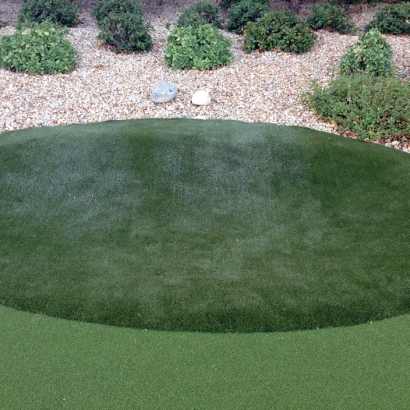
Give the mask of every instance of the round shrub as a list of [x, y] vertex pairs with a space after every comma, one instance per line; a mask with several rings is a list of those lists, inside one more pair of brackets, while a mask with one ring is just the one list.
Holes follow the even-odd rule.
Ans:
[[43, 22], [47, 20], [57, 24], [69, 27], [75, 27], [78, 23], [77, 17], [78, 13], [78, 5], [67, 0], [25, 0], [19, 11], [18, 18], [19, 23], [25, 21], [39, 23]]
[[371, 29], [371, 30], [363, 34], [359, 37], [359, 42], [351, 46], [341, 60], [339, 67], [341, 75], [360, 73], [368, 73], [375, 76], [390, 76], [394, 74], [394, 68], [391, 61], [392, 61], [393, 53], [390, 45], [382, 36], [378, 29]]
[[312, 91], [302, 94], [302, 101], [317, 113], [322, 120], [335, 123], [340, 132], [353, 133], [361, 138], [377, 139], [381, 137], [389, 137], [410, 134], [410, 81], [404, 82], [396, 77], [376, 77], [370, 74], [357, 74], [353, 76], [336, 76], [326, 89], [314, 84]]
[[210, 24], [218, 28], [222, 28], [222, 24], [220, 20], [219, 12], [219, 8], [213, 5], [208, 2], [199, 2], [191, 5], [179, 18], [177, 22], [177, 27], [197, 27], [206, 24]]
[[403, 3], [388, 5], [383, 8], [377, 13], [375, 15], [372, 21], [365, 27], [365, 31], [369, 31], [373, 28], [377, 28], [381, 33], [388, 34], [410, 34], [410, 4], [409, 2]]
[[302, 53], [308, 51], [312, 46], [317, 36], [307, 25], [304, 21], [299, 18], [296, 13], [287, 10], [284, 12], [277, 12], [275, 11], [267, 13], [257, 21], [252, 23], [248, 23], [244, 30], [245, 38], [244, 51], [249, 53], [256, 49], [261, 51], [274, 50]]
[[214, 26], [209, 24], [196, 27], [176, 27], [167, 39], [167, 47], [165, 53], [165, 62], [174, 69], [184, 69], [182, 68], [202, 70], [229, 64], [232, 60], [232, 54], [230, 50], [232, 43], [230, 39], [222, 35]]
[[68, 29], [54, 24], [50, 22], [46, 21], [41, 23], [26, 23], [17, 25], [15, 33], [9, 36], [3, 36], [0, 40], [0, 64], [1, 68], [19, 72], [27, 72], [35, 74], [48, 74], [65, 73], [71, 71], [75, 67], [76, 63], [75, 57], [77, 52], [68, 40], [63, 37], [68, 33]]
[[228, 11], [228, 21], [226, 25], [226, 29], [233, 32], [238, 33], [242, 33], [245, 27], [248, 22], [255, 22], [259, 18], [269, 11], [269, 7], [265, 4], [264, 4], [250, 0], [241, 0], [240, 2], [233, 5]]
[[151, 26], [149, 23], [145, 23], [140, 15], [126, 12], [122, 13], [117, 13], [111, 12], [99, 22], [100, 33], [97, 38], [101, 40], [107, 45], [113, 48], [118, 52], [127, 51], [147, 51], [151, 49], [152, 43], [152, 38], [150, 34]]
[[310, 9], [311, 11], [306, 21], [309, 27], [314, 30], [323, 29], [327, 29], [330, 31], [336, 31], [342, 34], [347, 34], [352, 30], [353, 26], [349, 17], [343, 8], [333, 3], [329, 2], [325, 2], [320, 5], [313, 5]]
[[134, 14], [142, 18], [143, 14], [143, 11], [140, 5], [136, 3], [131, 0], [101, 0], [96, 6], [93, 11], [93, 15], [96, 19], [98, 23], [101, 21], [111, 13], [117, 14], [121, 14], [126, 13]]
[[[243, 0], [221, 0], [221, 2], [220, 3], [223, 8], [228, 9], [229, 9], [234, 5], [242, 1]], [[258, 0], [258, 2], [264, 4], [268, 5], [270, 1], [271, 0]]]
[[[0, 28], [7, 26], [7, 22], [3, 21], [0, 20]], [[2, 12], [0, 9], [0, 14], [1, 16]]]

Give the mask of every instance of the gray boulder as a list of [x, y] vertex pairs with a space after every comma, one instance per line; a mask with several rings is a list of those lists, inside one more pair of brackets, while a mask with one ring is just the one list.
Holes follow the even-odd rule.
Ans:
[[151, 100], [155, 103], [163, 103], [168, 102], [174, 99], [177, 93], [178, 87], [178, 86], [174, 84], [169, 82], [164, 81], [157, 84], [156, 85], [151, 95]]

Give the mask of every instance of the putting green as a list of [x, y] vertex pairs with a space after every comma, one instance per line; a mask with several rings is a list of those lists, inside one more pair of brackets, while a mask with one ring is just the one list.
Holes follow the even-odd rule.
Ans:
[[410, 314], [358, 326], [281, 333], [213, 334], [177, 332], [146, 331], [70, 321], [24, 312], [0, 306], [0, 393], [2, 410], [39, 409], [43, 410], [70, 409], [104, 410], [119, 409], [236, 410], [327, 410], [331, 409], [354, 410], [409, 410], [410, 398], [407, 393], [410, 376]]
[[0, 302], [8, 306], [64, 318], [149, 329], [205, 331], [270, 331], [303, 329], [356, 324], [410, 312], [409, 238], [410, 182], [410, 157], [404, 153], [302, 128], [223, 121], [167, 120], [135, 120], [53, 128], [30, 129], [0, 136], [0, 282]]

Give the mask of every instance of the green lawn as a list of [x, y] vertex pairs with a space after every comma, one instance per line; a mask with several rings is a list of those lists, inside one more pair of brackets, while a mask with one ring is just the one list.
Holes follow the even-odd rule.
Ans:
[[[410, 156], [397, 151], [302, 128], [223, 121], [165, 120], [137, 120], [52, 128], [31, 129], [0, 135], [0, 410], [111, 409], [296, 409], [406, 410], [410, 408], [410, 314], [409, 267]], [[306, 328], [314, 330], [279, 331]], [[202, 331], [169, 331], [165, 329]]]
[[0, 136], [0, 304], [56, 317], [145, 329], [222, 332], [285, 331], [357, 324], [410, 312], [409, 238], [410, 232], [410, 157], [405, 153], [303, 128], [226, 121], [170, 120], [134, 120], [51, 128], [29, 129]]
[[0, 306], [0, 406], [1, 410], [112, 409], [149, 409], [223, 410], [254, 409], [327, 410], [332, 409], [355, 410], [408, 410], [410, 406], [409, 388], [410, 372], [410, 315], [363, 325], [342, 328], [280, 333], [218, 334], [149, 331], [122, 328], [63, 320], [18, 311]]

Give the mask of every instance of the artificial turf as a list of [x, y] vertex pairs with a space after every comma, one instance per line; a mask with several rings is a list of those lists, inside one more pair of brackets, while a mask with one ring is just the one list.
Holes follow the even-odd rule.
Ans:
[[0, 304], [64, 318], [149, 329], [233, 332], [278, 331], [356, 324], [410, 312], [409, 237], [410, 158], [404, 153], [307, 129], [230, 121], [170, 120], [133, 120], [26, 130], [6, 134], [0, 137]]
[[279, 333], [225, 334], [148, 331], [115, 327], [57, 319], [0, 307], [0, 406], [1, 410], [110, 409], [244, 410], [253, 409], [327, 410], [332, 409], [355, 410], [408, 410], [410, 406], [409, 386], [410, 374], [410, 314], [359, 326]]

